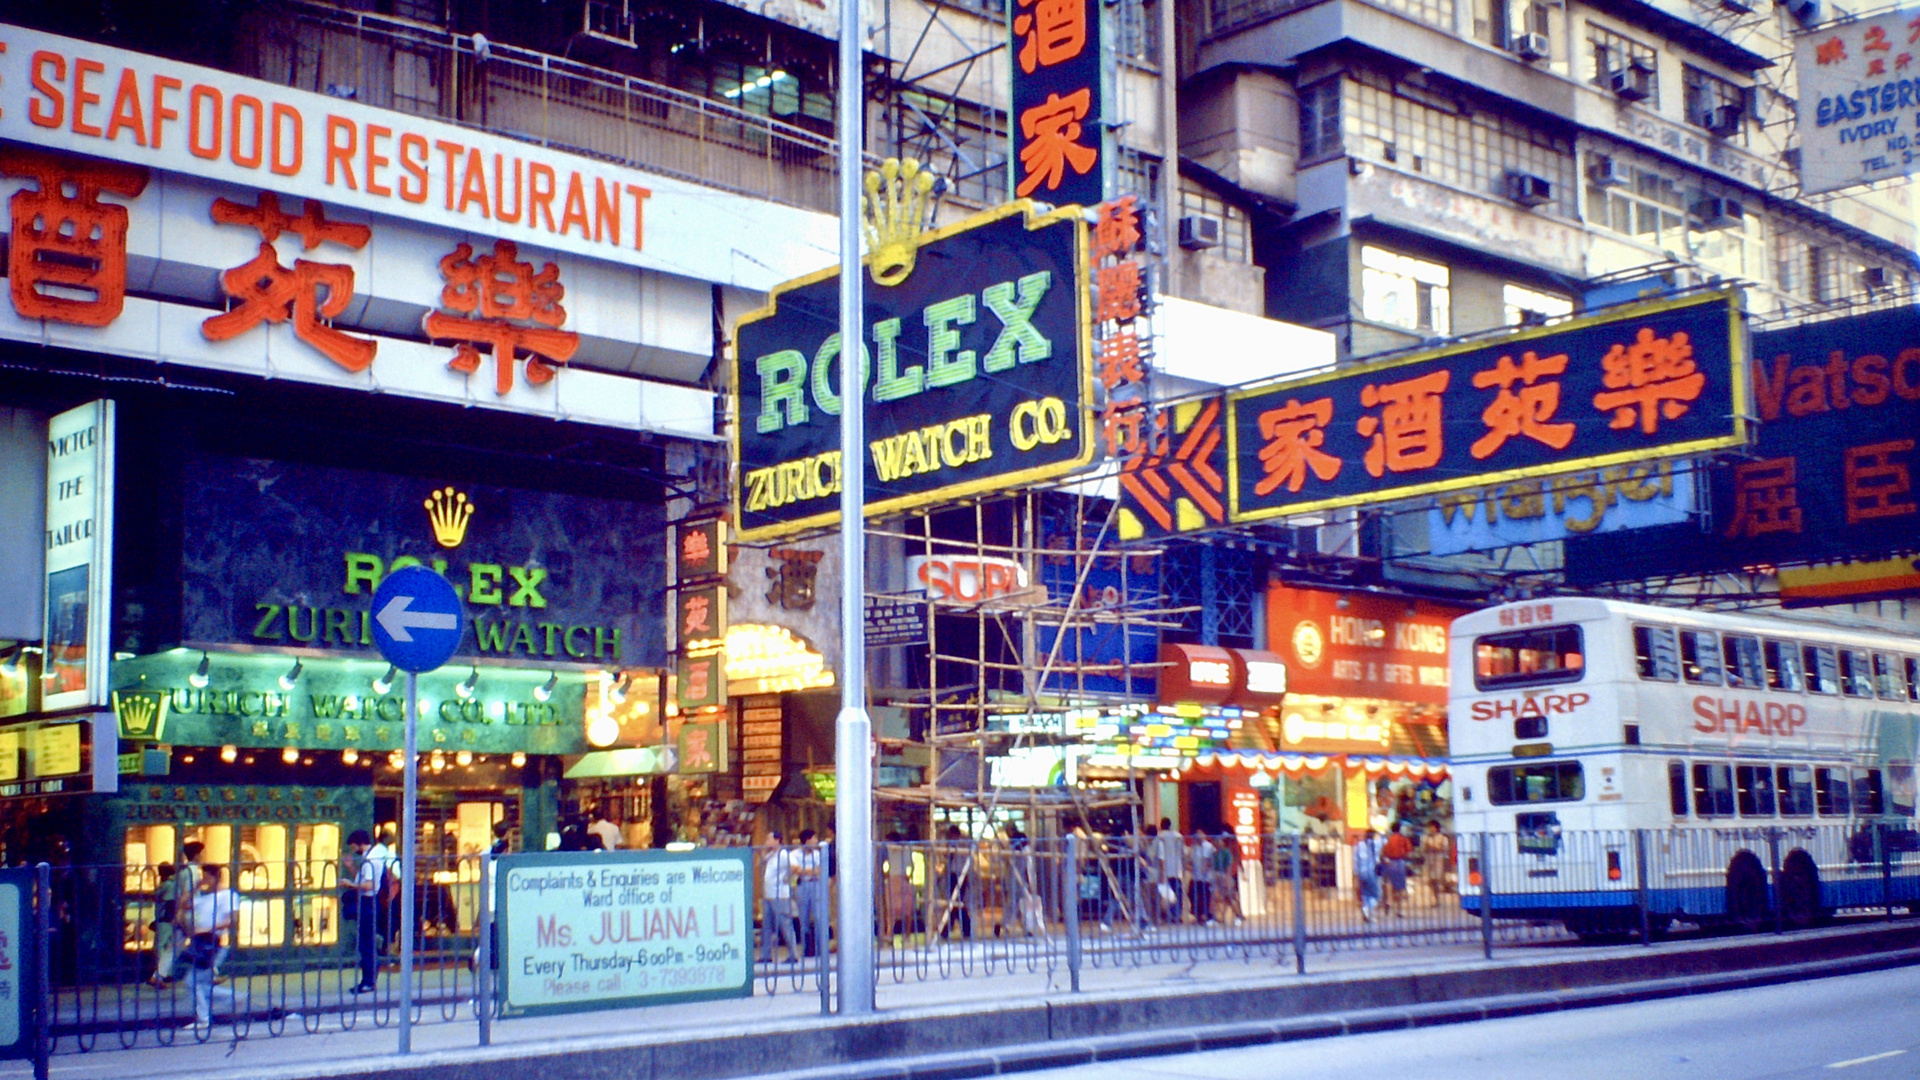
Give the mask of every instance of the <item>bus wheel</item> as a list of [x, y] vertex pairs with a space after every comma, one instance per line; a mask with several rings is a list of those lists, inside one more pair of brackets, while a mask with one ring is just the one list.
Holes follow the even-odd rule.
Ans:
[[1794, 928], [1807, 928], [1823, 922], [1826, 914], [1821, 903], [1821, 890], [1817, 868], [1811, 856], [1803, 850], [1797, 849], [1788, 854], [1784, 861], [1780, 883], [1780, 902], [1783, 918]]
[[1726, 882], [1725, 912], [1729, 921], [1748, 931], [1754, 931], [1761, 927], [1768, 915], [1768, 900], [1766, 874], [1757, 857], [1751, 852], [1743, 851], [1735, 855], [1728, 868]]

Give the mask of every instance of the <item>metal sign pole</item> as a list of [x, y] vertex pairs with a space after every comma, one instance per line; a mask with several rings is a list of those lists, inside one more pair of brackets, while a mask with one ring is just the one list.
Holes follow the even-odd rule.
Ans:
[[494, 960], [492, 944], [494, 920], [491, 897], [497, 857], [490, 851], [482, 855], [481, 875], [478, 902], [478, 937], [475, 967], [475, 999], [477, 1010], [479, 1046], [490, 1046], [493, 1005], [493, 986], [491, 971]]
[[413, 995], [415, 896], [415, 874], [417, 866], [417, 802], [418, 768], [417, 755], [418, 717], [417, 673], [410, 671], [406, 674], [405, 750], [401, 845], [401, 912], [399, 923], [401, 938], [401, 964], [400, 1015], [398, 1025], [398, 1054], [410, 1054]]
[[864, 123], [863, 0], [842, 0], [840, 5], [839, 82], [840, 339], [842, 492], [841, 497], [842, 582], [842, 707], [836, 723], [837, 798], [835, 851], [841, 878], [839, 890], [839, 1004], [842, 1015], [862, 1015], [874, 1012], [873, 923], [874, 912], [872, 823], [871, 726], [866, 707], [864, 620], [864, 488], [865, 468], [864, 289], [861, 244]]

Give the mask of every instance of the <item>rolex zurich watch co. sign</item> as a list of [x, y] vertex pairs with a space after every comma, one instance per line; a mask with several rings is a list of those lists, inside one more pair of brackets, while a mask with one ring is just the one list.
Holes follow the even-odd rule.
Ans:
[[[1084, 223], [1076, 210], [1039, 215], [1028, 201], [1012, 203], [934, 232], [917, 231], [927, 214], [931, 176], [912, 165], [893, 163], [868, 179], [867, 224], [869, 243], [864, 352], [866, 512], [875, 516], [1063, 474], [1089, 463], [1092, 453], [1090, 414], [1091, 353]], [[735, 333], [736, 449], [741, 468], [735, 510], [742, 540], [765, 539], [830, 524], [837, 518], [843, 470], [839, 445], [840, 399], [837, 268], [777, 287], [769, 307], [742, 320]]]

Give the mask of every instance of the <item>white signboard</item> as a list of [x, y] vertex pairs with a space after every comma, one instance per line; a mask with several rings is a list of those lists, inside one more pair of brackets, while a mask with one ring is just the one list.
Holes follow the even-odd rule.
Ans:
[[12, 26], [0, 26], [0, 138], [320, 200], [326, 203], [759, 291], [835, 260], [838, 248], [833, 218], [437, 121], [183, 63]]
[[535, 1015], [751, 995], [753, 929], [751, 852], [746, 849], [710, 849], [691, 852], [640, 852], [540, 853], [502, 857], [497, 874], [501, 997], [506, 1015]]
[[1798, 115], [1803, 193], [1814, 194], [1912, 173], [1920, 150], [1920, 43], [1920, 7], [1818, 29], [1798, 36], [1794, 62], [1801, 92]]
[[114, 402], [100, 400], [55, 416], [49, 423], [46, 516], [43, 708], [48, 711], [105, 703], [110, 623]]

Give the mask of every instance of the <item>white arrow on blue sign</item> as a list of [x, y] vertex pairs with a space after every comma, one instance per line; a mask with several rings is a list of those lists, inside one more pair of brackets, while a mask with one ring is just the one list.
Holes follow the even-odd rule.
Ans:
[[373, 639], [382, 656], [398, 669], [418, 673], [437, 669], [449, 659], [458, 648], [464, 623], [462, 602], [451, 584], [441, 575], [423, 566], [415, 565], [402, 568], [387, 576], [373, 595]]

